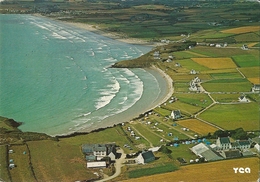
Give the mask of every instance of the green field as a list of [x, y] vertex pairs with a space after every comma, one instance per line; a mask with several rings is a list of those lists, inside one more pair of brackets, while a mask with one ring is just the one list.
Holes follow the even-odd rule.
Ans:
[[[42, 181], [69, 181], [91, 179], [95, 179], [96, 177], [91, 170], [86, 170], [86, 162], [83, 155], [81, 151], [80, 145], [73, 145], [73, 143], [68, 143], [61, 141], [62, 142], [46, 141], [36, 142], [38, 141], [27, 142], [31, 151], [32, 164], [34, 167], [34, 171], [37, 178]], [[86, 143], [83, 140], [82, 143]]]
[[228, 73], [214, 73], [210, 74], [213, 79], [229, 79], [242, 78], [241, 74], [237, 72], [232, 72], [234, 73], [230, 72]]
[[[203, 71], [208, 70], [210, 69], [206, 67], [195, 62], [190, 59], [183, 59], [185, 60], [180, 60], [178, 61], [182, 66], [183, 67], [187, 68], [189, 71], [193, 69], [193, 70], [198, 71]], [[191, 57], [195, 57], [194, 55]], [[183, 52], [184, 54], [186, 53], [184, 52]]]
[[129, 178], [137, 178], [139, 177], [152, 175], [157, 174], [163, 173], [170, 172], [174, 171], [178, 169], [179, 168], [172, 163], [167, 163], [169, 164], [165, 163], [167, 164], [156, 165], [155, 167], [143, 168], [133, 170], [129, 171]]
[[244, 67], [251, 67], [260, 66], [259, 55], [260, 54], [256, 55], [247, 54], [243, 55], [238, 55], [232, 56], [232, 57], [238, 66], [243, 68]]
[[242, 95], [240, 94], [211, 94], [211, 95], [215, 100], [216, 102], [225, 103], [233, 102], [237, 102], [239, 97]]
[[10, 149], [11, 149], [15, 152], [11, 154], [9, 154], [9, 159], [13, 159], [14, 163], [17, 166], [11, 170], [10, 169], [10, 174], [12, 178], [12, 181], [35, 181], [35, 178], [33, 173], [33, 169], [30, 164], [30, 153], [26, 145], [14, 145], [9, 148]]
[[220, 48], [204, 46], [198, 46], [193, 49], [190, 51], [197, 53], [205, 55], [211, 57], [230, 57], [236, 55], [240, 55], [245, 54], [245, 51], [241, 49], [239, 48], [241, 47], [235, 48]]
[[253, 42], [257, 40], [259, 40], [260, 36], [255, 33], [244, 33], [246, 34], [242, 34], [235, 36], [234, 37], [237, 42], [244, 42], [242, 43], [247, 42]]
[[202, 93], [198, 94], [194, 93], [185, 93], [181, 94], [179, 93], [175, 93], [177, 94], [173, 94], [178, 98], [178, 100], [181, 102], [194, 106], [201, 108], [199, 109], [204, 108], [208, 106], [212, 103], [211, 99], [208, 96], [208, 95]]
[[239, 68], [239, 69], [247, 78], [260, 77], [259, 73], [260, 69], [260, 67], [246, 67], [242, 68]]
[[209, 81], [205, 83], [204, 83], [201, 85], [205, 88], [204, 89], [210, 92], [249, 92], [251, 89], [252, 85], [248, 80], [244, 79], [239, 79], [239, 78], [237, 79], [222, 79]]
[[[50, 137], [45, 135], [20, 131], [15, 127], [6, 122], [5, 118], [0, 117], [0, 141], [4, 143], [0, 147], [0, 179], [7, 181], [42, 181], [46, 182], [67, 181], [93, 181], [97, 179], [95, 172], [100, 172], [100, 169], [86, 169], [86, 161], [81, 150], [82, 143], [114, 143], [128, 154], [152, 147], [167, 144], [168, 141], [173, 142], [175, 137], [186, 140], [197, 135], [206, 135], [209, 129], [205, 125], [194, 123], [194, 115], [214, 102], [204, 93], [196, 93], [189, 91], [189, 83], [196, 75], [203, 81], [202, 85], [218, 103], [201, 113], [198, 117], [223, 128], [229, 130], [241, 127], [246, 131], [259, 131], [259, 94], [247, 93], [247, 97], [252, 102], [248, 103], [237, 103], [238, 97], [249, 91], [259, 77], [260, 64], [259, 57], [259, 32], [251, 32], [249, 25], [259, 26], [259, 4], [254, 2], [236, 1], [182, 1], [156, 0], [151, 3], [146, 0], [142, 1], [120, 1], [116, 0], [106, 1], [100, 0], [71, 3], [63, 2], [56, 3], [52, 2], [33, 3], [16, 1], [15, 3], [3, 2], [0, 9], [1, 13], [22, 13], [11, 10], [29, 10], [28, 14], [37, 13], [66, 21], [79, 22], [89, 24], [107, 33], [114, 33], [121, 38], [139, 38], [151, 43], [161, 43], [161, 39], [168, 39], [172, 41], [169, 45], [154, 46], [152, 51], [139, 58], [120, 63], [124, 66], [147, 67], [153, 64], [160, 68], [171, 77], [174, 83], [174, 97], [179, 99], [173, 103], [167, 102], [154, 109], [153, 114], [139, 118], [128, 123], [90, 133], [64, 137]], [[234, 172], [232, 168], [237, 160], [232, 160], [192, 165], [182, 166], [176, 161], [179, 156], [187, 161], [198, 158], [188, 149], [195, 145], [180, 144], [180, 147], [166, 146], [173, 153], [167, 154], [160, 152], [155, 152], [156, 160], [146, 165], [123, 165], [121, 176], [111, 181], [122, 181], [129, 178], [137, 178], [143, 176], [165, 173], [164, 180], [173, 181], [178, 178], [168, 178], [169, 171], [180, 170], [178, 181], [182, 181], [182, 175], [188, 177], [193, 174], [190, 181], [197, 181], [205, 176], [210, 179], [214, 173], [219, 181], [234, 180], [228, 175]], [[237, 64], [232, 67], [218, 68], [211, 69], [192, 60], [192, 58], [225, 58]], [[174, 110], [180, 110], [184, 117], [176, 121], [166, 118]], [[209, 43], [227, 43], [228, 47], [222, 48], [210, 47]], [[159, 49], [162, 59], [154, 61], [152, 53]], [[13, 159], [16, 166], [13, 170], [8, 169], [8, 159]], [[228, 164], [231, 171], [222, 170], [224, 176], [217, 173], [222, 167]], [[140, 139], [136, 140], [130, 134], [126, 127], [131, 128]], [[222, 30], [227, 30], [239, 27], [237, 32], [223, 33]], [[193, 123], [194, 131], [182, 131], [183, 127], [191, 127]], [[244, 161], [254, 162], [253, 167], [258, 165], [249, 158], [244, 158], [242, 164], [248, 164]], [[171, 63], [165, 61], [170, 55], [175, 56]], [[249, 50], [241, 50], [243, 44], [249, 45]], [[192, 69], [200, 72], [195, 75], [189, 74]], [[8, 148], [15, 150], [14, 154], [7, 154]], [[251, 181], [242, 176], [236, 180], [244, 180]], [[246, 78], [242, 76], [236, 68], [237, 66]], [[180, 67], [176, 67], [175, 63], [180, 63]], [[154, 178], [150, 181], [161, 181]], [[126, 143], [131, 147], [123, 147]], [[192, 45], [191, 50], [186, 46]], [[199, 47], [196, 43], [202, 43]], [[194, 133], [196, 127], [198, 133]], [[213, 63], [221, 63], [217, 61]]]
[[220, 105], [216, 105], [211, 108], [206, 112], [202, 113], [199, 117], [200, 118], [217, 125], [228, 130], [235, 129], [239, 127], [245, 128], [244, 129], [244, 130], [249, 131], [259, 130], [259, 115], [257, 114], [259, 110], [259, 104], [255, 102], [250, 102], [252, 103], [244, 104], [238, 104]]
[[9, 157], [7, 157], [8, 155], [8, 150], [7, 146], [3, 146], [5, 145], [1, 146], [0, 147], [0, 165], [1, 163], [0, 168], [0, 176], [1, 178], [6, 180], [7, 181], [11, 181], [9, 174], [8, 168], [9, 164], [8, 162]]

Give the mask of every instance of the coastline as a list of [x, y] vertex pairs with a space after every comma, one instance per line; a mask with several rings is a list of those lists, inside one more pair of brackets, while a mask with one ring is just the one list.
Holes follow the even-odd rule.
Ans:
[[[163, 82], [158, 85], [161, 91], [157, 98], [153, 102], [148, 104], [143, 100], [141, 100], [138, 106], [133, 105], [130, 112], [123, 112], [96, 122], [85, 127], [79, 130], [69, 131], [65, 131], [58, 134], [54, 134], [50, 136], [69, 136], [77, 134], [81, 134], [94, 132], [108, 128], [109, 128], [124, 122], [129, 122], [134, 119], [147, 112], [157, 107], [165, 102], [172, 96], [173, 92], [173, 82], [170, 76], [166, 74], [163, 70], [160, 69], [155, 66], [148, 68], [143, 69], [154, 76], [158, 82]], [[117, 35], [113, 33], [108, 33], [103, 31], [96, 28], [92, 25], [81, 23], [67, 22], [52, 18], [49, 19], [56, 21], [61, 22], [70, 26], [83, 29], [94, 33], [100, 35], [108, 37], [115, 40], [130, 44], [135, 44], [147, 46], [155, 46], [155, 44], [152, 44], [143, 40], [134, 39], [130, 38], [121, 38]], [[49, 18], [41, 15], [33, 15], [43, 18]]]
[[64, 21], [58, 17], [47, 17], [40, 14], [31, 14], [34, 16], [45, 18], [49, 18], [53, 20], [61, 22], [65, 24], [89, 31], [94, 33], [100, 35], [116, 40], [126, 43], [136, 45], [134, 44], [139, 45], [150, 46], [154, 47], [158, 45], [160, 45], [162, 44], [158, 42], [151, 42], [139, 39], [133, 38], [127, 38], [120, 34], [112, 32], [106, 32], [97, 27], [99, 26], [84, 23], [67, 21]]
[[[174, 91], [173, 85], [173, 81], [169, 75], [168, 75], [162, 70], [154, 66], [150, 67], [152, 68], [145, 68], [146, 71], [154, 76], [158, 78], [159, 76], [165, 82], [166, 86], [160, 89], [164, 91], [164, 93], [157, 98], [154, 102], [147, 106], [143, 108], [140, 109], [134, 108], [138, 106], [134, 105], [133, 107], [128, 109], [129, 110], [136, 110], [135, 114], [128, 114], [127, 116], [125, 112], [121, 113], [115, 115], [105, 119], [92, 125], [87, 127], [87, 128], [73, 132], [65, 134], [57, 135], [56, 136], [66, 137], [67, 136], [74, 136], [74, 135], [94, 132], [101, 131], [107, 128], [110, 128], [122, 123], [130, 122], [135, 119], [139, 117], [141, 115], [143, 115], [148, 112], [162, 104], [166, 102], [172, 95]], [[146, 103], [141, 103], [144, 104]]]

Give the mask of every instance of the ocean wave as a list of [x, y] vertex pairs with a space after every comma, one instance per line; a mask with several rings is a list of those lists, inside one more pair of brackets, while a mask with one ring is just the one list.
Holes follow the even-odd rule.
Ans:
[[98, 91], [100, 95], [100, 96], [96, 101], [95, 106], [96, 110], [98, 110], [104, 107], [109, 104], [119, 91], [120, 90], [120, 86], [119, 82], [115, 79], [113, 79], [109, 81], [113, 83], [111, 84], [106, 85], [106, 88], [102, 89], [101, 89]]

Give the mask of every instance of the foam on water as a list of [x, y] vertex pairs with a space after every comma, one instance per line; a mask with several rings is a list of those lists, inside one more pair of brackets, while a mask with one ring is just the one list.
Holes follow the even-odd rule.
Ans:
[[[139, 101], [143, 99], [142, 103], [149, 104], [150, 100], [158, 96], [159, 89], [157, 89], [153, 95], [145, 91], [149, 85], [157, 86], [158, 83], [155, 78], [150, 75], [143, 69], [132, 70], [128, 69], [111, 69], [108, 67], [120, 60], [125, 59], [135, 58], [145, 53], [151, 49], [150, 47], [131, 45], [120, 42], [59, 22], [28, 15], [0, 15], [0, 22], [2, 26], [1, 37], [3, 37], [3, 44], [0, 51], [1, 56], [0, 60], [1, 68], [0, 84], [2, 88], [0, 94], [0, 115], [24, 122], [20, 128], [24, 131], [30, 131], [43, 132], [54, 135], [68, 133], [92, 127], [105, 121], [110, 118], [121, 121], [114, 117], [121, 114], [132, 115], [135, 111], [133, 106], [140, 110], [138, 107], [144, 108]], [[18, 50], [13, 53], [13, 49]], [[18, 37], [14, 35], [22, 35]], [[18, 41], [20, 45], [16, 45]]]

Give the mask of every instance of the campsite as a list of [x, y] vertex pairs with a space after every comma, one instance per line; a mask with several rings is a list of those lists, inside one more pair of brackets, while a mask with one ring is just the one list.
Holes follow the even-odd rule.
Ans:
[[[258, 177], [259, 163], [259, 152], [254, 146], [258, 144], [251, 139], [260, 135], [259, 124], [259, 71], [259, 27], [258, 6], [253, 2], [215, 3], [189, 4], [189, 1], [182, 3], [165, 1], [164, 4], [144, 5], [142, 1], [128, 5], [125, 1], [109, 3], [101, 1], [98, 3], [88, 2], [54, 3], [56, 10], [52, 13], [46, 11], [49, 2], [37, 3], [34, 8], [37, 13], [64, 21], [70, 21], [90, 24], [98, 28], [102, 31], [115, 33], [120, 37], [138, 38], [158, 45], [150, 52], [135, 60], [124, 60], [113, 66], [118, 67], [145, 67], [153, 65], [171, 77], [174, 90], [173, 94], [166, 102], [130, 121], [107, 128], [102, 128], [89, 133], [74, 133], [70, 135], [53, 137], [43, 134], [20, 131], [12, 120], [2, 117], [0, 121], [0, 163], [1, 179], [8, 181], [71, 181], [96, 180], [111, 176], [115, 173], [116, 162], [104, 168], [87, 168], [87, 162], [85, 154], [81, 150], [83, 144], [101, 144], [112, 143], [116, 145], [118, 151], [123, 151], [122, 156], [126, 155], [123, 161], [120, 175], [110, 181], [166, 181], [170, 179], [192, 181], [219, 181], [220, 175], [226, 180], [256, 181]], [[218, 161], [206, 161], [193, 153], [191, 148], [201, 143], [209, 147], [219, 138], [214, 135], [225, 134], [239, 128], [243, 130], [243, 140], [250, 141], [249, 156], [242, 156], [230, 159], [222, 159]], [[14, 4], [8, 3], [2, 5], [1, 13], [17, 12], [32, 13], [33, 5], [28, 2]], [[154, 151], [154, 160], [144, 165], [135, 163], [136, 154], [158, 147], [158, 151]], [[233, 166], [251, 167], [251, 173], [245, 174], [234, 174]], [[249, 100], [244, 102], [240, 100], [242, 96]], [[88, 5], [88, 9], [82, 9], [82, 5]], [[178, 117], [173, 117], [174, 113], [178, 113]], [[239, 139], [233, 139], [229, 136], [232, 142]], [[250, 10], [250, 14], [244, 13]], [[169, 43], [164, 42], [169, 39]], [[147, 31], [138, 31], [143, 29]]]

